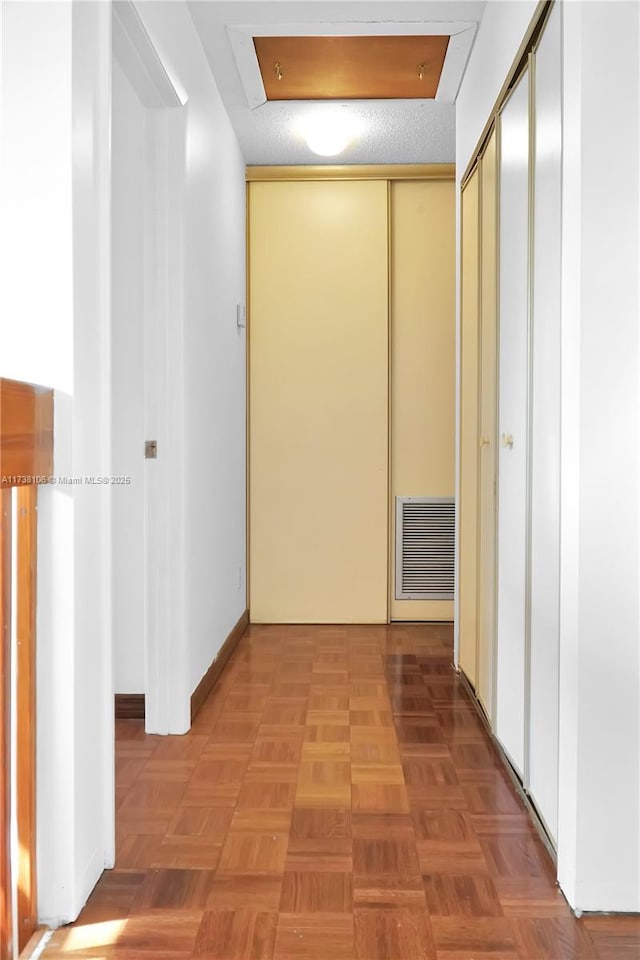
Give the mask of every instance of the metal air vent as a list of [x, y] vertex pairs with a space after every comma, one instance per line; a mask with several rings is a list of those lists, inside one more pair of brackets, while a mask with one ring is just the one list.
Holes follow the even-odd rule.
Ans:
[[454, 596], [455, 498], [429, 497], [396, 497], [396, 599], [433, 600], [437, 599], [452, 600]]

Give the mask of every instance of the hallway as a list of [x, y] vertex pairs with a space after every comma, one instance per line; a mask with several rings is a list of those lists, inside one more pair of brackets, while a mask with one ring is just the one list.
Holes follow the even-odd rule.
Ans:
[[452, 669], [452, 628], [448, 625], [396, 625], [389, 627], [253, 626], [246, 632], [216, 688], [185, 737], [146, 736], [140, 720], [117, 723], [117, 869], [104, 874], [76, 924], [55, 931], [43, 957], [157, 958], [227, 960], [462, 960], [636, 960], [640, 952], [640, 922], [637, 917], [575, 920], [556, 886], [552, 864], [487, 737], [464, 688]]

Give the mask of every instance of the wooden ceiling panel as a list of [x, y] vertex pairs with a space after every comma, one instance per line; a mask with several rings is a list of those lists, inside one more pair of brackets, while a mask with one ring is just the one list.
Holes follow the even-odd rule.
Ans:
[[268, 100], [334, 100], [379, 99], [418, 99], [435, 97], [449, 41], [449, 36], [420, 36], [272, 37], [254, 37], [254, 44], [265, 90]]

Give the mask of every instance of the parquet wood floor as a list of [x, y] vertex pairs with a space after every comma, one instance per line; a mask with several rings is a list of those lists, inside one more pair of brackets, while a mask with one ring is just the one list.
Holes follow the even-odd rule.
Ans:
[[555, 883], [553, 866], [452, 668], [452, 631], [448, 625], [396, 625], [389, 627], [251, 626], [187, 737], [147, 737], [139, 720], [117, 723], [117, 868], [104, 874], [76, 924], [56, 932], [43, 956], [125, 960], [536, 960], [639, 960], [640, 919], [607, 917], [574, 919]]

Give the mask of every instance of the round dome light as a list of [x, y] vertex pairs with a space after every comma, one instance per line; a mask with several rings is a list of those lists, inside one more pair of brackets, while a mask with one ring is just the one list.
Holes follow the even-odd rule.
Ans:
[[306, 138], [309, 148], [315, 153], [321, 156], [334, 156], [344, 151], [353, 136], [353, 131], [348, 118], [337, 112], [317, 114], [308, 124], [306, 132]]

